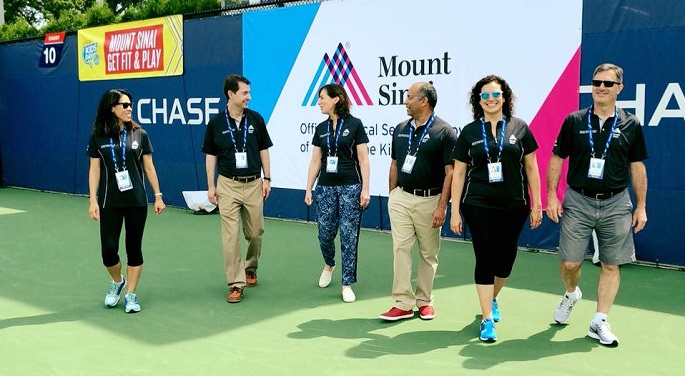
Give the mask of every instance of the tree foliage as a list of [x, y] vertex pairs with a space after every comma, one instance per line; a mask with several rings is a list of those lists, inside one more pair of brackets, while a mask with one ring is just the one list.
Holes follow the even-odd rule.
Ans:
[[[60, 31], [72, 31], [84, 28], [100, 26], [122, 22], [141, 20], [177, 14], [187, 14], [210, 10], [217, 10], [221, 8], [221, 0], [105, 0], [102, 5], [98, 5], [96, 0], [4, 0], [5, 16], [6, 25], [0, 25], [0, 41], [20, 39], [40, 36], [46, 33]], [[245, 0], [226, 0], [227, 6], [245, 4]]]

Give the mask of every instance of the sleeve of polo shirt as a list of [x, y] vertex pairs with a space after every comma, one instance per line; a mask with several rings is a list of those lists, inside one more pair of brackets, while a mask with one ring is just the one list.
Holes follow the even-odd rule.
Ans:
[[141, 130], [141, 140], [142, 154], [144, 155], [153, 153], [153, 149], [149, 136], [145, 131]]
[[642, 127], [638, 120], [636, 121], [635, 128], [635, 137], [632, 145], [629, 151], [628, 157], [630, 162], [634, 162], [641, 161], [648, 158], [648, 154], [646, 146], [646, 143], [642, 129]]
[[552, 153], [562, 158], [566, 158], [570, 155], [571, 149], [571, 144], [573, 137], [571, 134], [573, 127], [573, 119], [570, 115], [565, 118], [554, 145]]
[[396, 146], [395, 143], [398, 138], [397, 135], [400, 134], [401, 130], [401, 123], [396, 126], [394, 131], [391, 137], [391, 160], [397, 160], [397, 158], [395, 150]]
[[269, 148], [273, 146], [272, 140], [270, 138], [265, 122], [263, 118], [260, 114], [255, 112], [258, 119], [258, 125], [261, 130], [258, 135], [259, 151], [264, 150]]
[[98, 151], [98, 146], [95, 139], [95, 135], [93, 133], [90, 138], [89, 143], [87, 147], [87, 155], [92, 158], [99, 158], [100, 156], [99, 152]]
[[214, 155], [216, 156], [218, 154], [218, 150], [215, 142], [214, 141], [214, 125], [216, 120], [216, 116], [215, 118], [211, 119], [206, 128], [205, 132], [204, 139], [201, 151], [207, 154]]
[[469, 160], [468, 153], [470, 147], [466, 139], [464, 130], [462, 130], [455, 144], [452, 154], [451, 159], [460, 161], [468, 164]]
[[533, 133], [526, 123], [524, 126], [524, 135], [521, 140], [521, 144], [524, 151], [524, 155], [527, 155], [537, 150], [539, 146], [538, 145], [535, 138]]
[[453, 165], [453, 160], [452, 155], [454, 150], [457, 139], [456, 133], [452, 127], [448, 125], [445, 134], [443, 142], [443, 161], [445, 165]]
[[369, 141], [368, 136], [361, 120], [355, 118], [356, 131], [355, 138], [355, 145], [365, 144], [370, 142]]

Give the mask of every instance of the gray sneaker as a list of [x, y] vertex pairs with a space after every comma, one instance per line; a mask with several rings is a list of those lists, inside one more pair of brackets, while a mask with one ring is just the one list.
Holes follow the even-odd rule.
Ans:
[[115, 307], [118, 303], [120, 299], [120, 295], [122, 291], [126, 284], [126, 281], [122, 274], [122, 281], [119, 283], [112, 281], [112, 282], [106, 294], [104, 304], [109, 307]]
[[572, 298], [568, 296], [568, 293], [565, 293], [560, 302], [555, 312], [554, 317], [555, 321], [560, 324], [565, 323], [568, 319], [571, 313], [573, 307], [582, 297], [582, 293], [579, 287], [577, 286], [575, 291], [576, 293], [576, 298]]
[[592, 322], [589, 328], [588, 337], [598, 340], [600, 344], [610, 347], [614, 347], [618, 346], [619, 342], [617, 337], [611, 332], [611, 327], [604, 319], [599, 322]]

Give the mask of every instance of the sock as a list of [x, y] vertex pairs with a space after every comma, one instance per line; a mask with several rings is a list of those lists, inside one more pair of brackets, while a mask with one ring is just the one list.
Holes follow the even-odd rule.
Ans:
[[571, 293], [567, 292], [565, 293], [568, 298], [570, 298], [574, 299], [578, 297], [577, 290], [578, 292], [578, 287], [576, 287], [576, 289], [572, 292]]
[[599, 312], [596, 312], [592, 320], [592, 323], [599, 323], [602, 321], [606, 321], [607, 317], [607, 314]]

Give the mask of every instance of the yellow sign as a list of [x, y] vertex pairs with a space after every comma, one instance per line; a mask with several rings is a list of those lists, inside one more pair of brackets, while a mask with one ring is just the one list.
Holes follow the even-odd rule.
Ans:
[[79, 55], [78, 64], [79, 80], [84, 81], [183, 75], [183, 20], [181, 15], [175, 15], [166, 17], [79, 30], [78, 35], [78, 45]]

